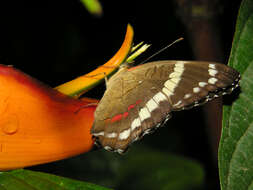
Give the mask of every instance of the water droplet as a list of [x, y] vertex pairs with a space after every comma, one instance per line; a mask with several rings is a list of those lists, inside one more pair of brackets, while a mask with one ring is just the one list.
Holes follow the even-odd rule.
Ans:
[[16, 133], [17, 132], [19, 127], [19, 123], [16, 115], [10, 115], [6, 118], [2, 118], [2, 123], [1, 121], [0, 127], [1, 127], [3, 132], [8, 135], [12, 135]]
[[2, 128], [3, 132], [8, 135], [12, 135], [16, 133], [18, 129], [18, 127], [17, 123], [14, 122], [14, 123], [10, 121], [6, 123], [2, 126]]

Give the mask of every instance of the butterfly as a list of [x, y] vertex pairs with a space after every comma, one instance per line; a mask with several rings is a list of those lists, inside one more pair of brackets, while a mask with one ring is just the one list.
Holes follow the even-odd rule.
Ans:
[[138, 66], [129, 68], [123, 67], [107, 81], [107, 88], [102, 98], [97, 107], [94, 115], [95, 119], [90, 133], [95, 137], [97, 144], [101, 145], [104, 149], [120, 153], [124, 153], [132, 143], [158, 128], [163, 123], [171, 117], [171, 112], [187, 109], [201, 105], [215, 98], [232, 92], [239, 84], [240, 74], [234, 69], [223, 64], [213, 62], [193, 61], [159, 61], [151, 62]]

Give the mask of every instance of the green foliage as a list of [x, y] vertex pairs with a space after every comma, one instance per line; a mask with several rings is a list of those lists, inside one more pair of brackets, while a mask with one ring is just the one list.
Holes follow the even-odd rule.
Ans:
[[0, 175], [0, 190], [4, 189], [5, 190], [51, 190], [49, 189], [56, 190], [108, 190], [108, 188], [106, 188], [96, 185], [88, 183], [70, 179], [53, 175], [46, 174], [41, 172], [35, 172], [27, 170], [13, 170], [15, 171], [7, 172], [1, 172]]
[[232, 106], [227, 106], [224, 108], [223, 127], [219, 150], [219, 168], [221, 187], [224, 190], [239, 190], [253, 189], [253, 145], [253, 0], [244, 0], [241, 5], [239, 12], [234, 39], [233, 45], [229, 62], [229, 65], [235, 68], [241, 73], [242, 77], [240, 84], [241, 86], [241, 92], [238, 99], [234, 102]]
[[102, 10], [101, 4], [100, 4], [99, 0], [81, 0], [81, 1], [88, 11], [92, 14], [97, 16], [101, 16], [103, 11]]
[[146, 149], [142, 146], [136, 148], [132, 147], [126, 160], [121, 164], [119, 168], [118, 184], [118, 189], [140, 189], [151, 190], [155, 189], [164, 190], [184, 190], [197, 189], [203, 186], [204, 178], [204, 173], [203, 169], [197, 162], [181, 157], [171, 154], [163, 152], [156, 151], [151, 149]]

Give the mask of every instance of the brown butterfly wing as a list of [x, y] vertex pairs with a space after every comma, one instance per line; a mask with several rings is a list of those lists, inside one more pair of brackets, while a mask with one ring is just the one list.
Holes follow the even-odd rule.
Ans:
[[153, 85], [149, 82], [144, 80], [140, 80], [141, 78], [144, 79], [142, 75], [137, 74], [127, 70], [123, 70], [120, 75], [117, 76], [118, 73], [110, 79], [108, 84], [107, 89], [96, 110], [95, 115], [95, 119], [92, 130], [92, 134], [98, 137], [98, 141], [105, 149], [110, 150], [115, 150], [121, 153], [125, 151], [128, 146], [131, 142], [136, 140], [149, 128], [162, 121], [163, 118], [170, 112], [169, 107], [170, 106], [168, 102], [164, 102], [165, 105], [160, 108], [165, 109], [161, 115], [160, 111], [156, 110], [159, 114], [159, 117], [155, 118], [154, 119], [150, 118], [142, 122], [142, 125], [140, 121], [135, 124], [141, 124], [132, 131], [131, 129], [131, 125], [134, 119], [139, 118], [139, 111], [144, 107], [146, 102], [150, 99], [147, 94], [153, 95], [155, 93], [159, 92], [158, 87], [152, 88]]
[[170, 112], [190, 108], [204, 103], [214, 98], [232, 91], [237, 86], [239, 78], [239, 73], [233, 69], [222, 64], [207, 62], [179, 61], [160, 61], [145, 64], [128, 70], [124, 69], [115, 74], [109, 81], [107, 89], [96, 110], [94, 124], [91, 132], [105, 149], [116, 151], [120, 153], [125, 151], [130, 144], [157, 127], [164, 120], [170, 117]]

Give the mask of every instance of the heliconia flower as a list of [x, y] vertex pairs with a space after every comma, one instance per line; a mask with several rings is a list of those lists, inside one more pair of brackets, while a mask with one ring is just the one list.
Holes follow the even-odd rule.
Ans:
[[0, 65], [0, 111], [1, 115], [0, 120], [0, 171], [20, 168], [45, 163], [62, 159], [90, 151], [94, 143], [90, 131], [94, 118], [93, 114], [96, 108], [97, 100], [85, 98], [79, 99], [75, 99], [72, 97], [78, 97], [104, 79], [104, 74], [101, 73], [111, 74], [126, 58], [131, 48], [133, 36], [132, 26], [128, 25], [127, 31], [124, 42], [118, 52], [107, 63], [88, 74], [61, 85], [55, 89], [48, 87], [35, 79], [12, 67], [8, 66]]
[[113, 74], [122, 62], [127, 58], [128, 54], [130, 51], [132, 46], [133, 36], [134, 34], [133, 29], [130, 24], [129, 26], [128, 24], [127, 29], [127, 30], [124, 41], [121, 47], [118, 51], [108, 62], [89, 73], [85, 75], [79, 77], [73, 80], [63, 84], [55, 88], [59, 91], [70, 96], [77, 98], [81, 95], [86, 92], [105, 79], [105, 75], [109, 75]]

